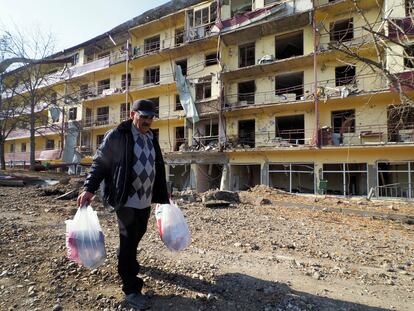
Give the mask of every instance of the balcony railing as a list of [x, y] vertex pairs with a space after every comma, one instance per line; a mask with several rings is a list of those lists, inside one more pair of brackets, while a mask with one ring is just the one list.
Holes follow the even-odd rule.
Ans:
[[186, 42], [190, 42], [201, 39], [206, 38], [212, 35], [211, 29], [214, 23], [210, 23], [202, 26], [190, 28], [174, 36], [165, 38], [159, 42], [148, 44], [139, 45], [133, 48], [133, 58], [139, 57], [150, 54], [157, 53], [165, 49], [170, 49], [178, 47]]
[[[387, 145], [391, 146], [395, 145], [410, 144], [414, 144], [414, 124], [405, 124], [403, 129], [396, 128], [391, 124], [373, 125], [353, 126], [347, 129], [340, 129], [327, 126], [318, 130], [319, 140], [322, 147], [333, 147], [366, 146]], [[235, 134], [226, 136], [227, 145], [231, 148], [244, 147], [248, 146], [257, 148], [288, 147], [306, 147], [315, 146], [316, 140], [316, 132], [314, 129], [295, 128], [291, 129], [285, 129], [270, 131], [257, 131], [248, 135]]]
[[[83, 90], [78, 92], [78, 98], [85, 100], [91, 100], [116, 94], [120, 94], [124, 93], [126, 89], [125, 82], [119, 81], [121, 82], [115, 83], [111, 82], [110, 85], [96, 86], [90, 86], [87, 90]], [[151, 83], [145, 83], [149, 80], [144, 77], [138, 78], [134, 78], [129, 80], [129, 91], [134, 91], [158, 85], [174, 83], [174, 77], [173, 73], [166, 74], [160, 75], [158, 81]]]
[[[229, 110], [257, 105], [268, 104], [280, 104], [309, 101], [313, 101], [313, 97], [314, 83], [308, 83], [306, 84], [294, 85], [290, 87], [270, 91], [249, 93], [231, 94], [225, 96], [224, 105], [224, 110]], [[318, 81], [318, 93], [320, 100], [325, 100], [333, 98], [343, 98], [351, 96], [367, 94], [389, 90], [388, 84], [385, 78], [379, 74], [372, 74], [368, 75], [360, 75], [353, 77], [348, 77], [341, 79], [331, 79]], [[346, 82], [346, 85], [342, 85]]]
[[99, 115], [91, 117], [86, 117], [83, 121], [83, 127], [102, 126], [109, 125], [110, 123], [109, 114], [103, 114]]

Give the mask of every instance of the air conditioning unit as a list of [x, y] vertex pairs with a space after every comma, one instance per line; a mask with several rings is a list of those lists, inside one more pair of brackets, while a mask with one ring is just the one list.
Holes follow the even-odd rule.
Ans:
[[243, 107], [248, 106], [248, 101], [246, 100], [242, 100], [244, 101], [238, 101], [238, 106]]

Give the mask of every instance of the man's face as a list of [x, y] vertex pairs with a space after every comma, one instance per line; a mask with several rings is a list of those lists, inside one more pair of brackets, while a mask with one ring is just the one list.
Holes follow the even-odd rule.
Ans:
[[153, 120], [153, 116], [145, 116], [140, 114], [140, 112], [136, 111], [131, 111], [130, 114], [130, 116], [133, 121], [134, 126], [142, 133], [144, 134], [148, 132], [149, 131]]

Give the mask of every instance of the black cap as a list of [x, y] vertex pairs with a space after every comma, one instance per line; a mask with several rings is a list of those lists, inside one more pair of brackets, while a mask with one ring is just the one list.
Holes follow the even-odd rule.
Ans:
[[157, 114], [156, 113], [153, 102], [149, 100], [138, 100], [134, 101], [132, 106], [131, 111], [137, 111], [141, 114], [145, 116], [154, 116]]

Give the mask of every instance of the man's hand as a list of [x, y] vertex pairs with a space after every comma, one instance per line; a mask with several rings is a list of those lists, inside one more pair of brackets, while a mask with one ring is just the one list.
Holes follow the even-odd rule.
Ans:
[[85, 205], [85, 206], [89, 204], [91, 200], [94, 195], [93, 193], [87, 191], [83, 191], [78, 197], [77, 199], [77, 203], [78, 207], [81, 207]]

